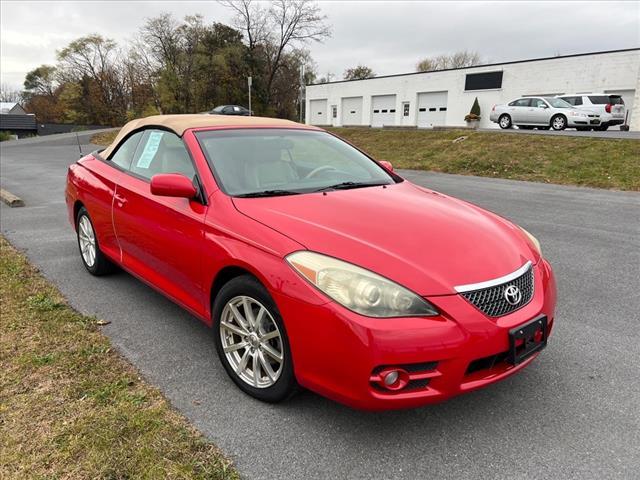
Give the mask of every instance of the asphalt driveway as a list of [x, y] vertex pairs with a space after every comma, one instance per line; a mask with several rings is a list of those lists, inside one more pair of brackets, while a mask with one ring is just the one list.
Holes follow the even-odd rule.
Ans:
[[112, 321], [104, 330], [119, 350], [201, 431], [233, 458], [244, 477], [258, 479], [374, 478], [581, 479], [636, 478], [640, 467], [640, 255], [640, 194], [614, 192], [520, 182], [402, 171], [409, 180], [474, 202], [520, 223], [541, 239], [544, 253], [556, 268], [559, 287], [559, 302], [555, 333], [542, 356], [519, 375], [498, 384], [439, 405], [414, 410], [371, 414], [352, 410], [307, 392], [282, 405], [265, 405], [242, 394], [227, 377], [217, 359], [209, 332], [197, 320], [125, 272], [98, 279], [85, 272], [78, 254], [74, 235], [66, 217], [63, 195], [66, 166], [78, 158], [77, 146], [54, 144], [50, 141], [0, 146], [1, 186], [24, 198], [25, 208], [0, 207], [2, 233], [31, 259], [80, 311]]

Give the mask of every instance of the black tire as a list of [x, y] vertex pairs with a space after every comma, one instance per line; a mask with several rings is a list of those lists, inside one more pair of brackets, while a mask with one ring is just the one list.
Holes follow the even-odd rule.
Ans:
[[[76, 217], [76, 230], [78, 246], [80, 251], [80, 256], [83, 263], [88, 272], [95, 276], [99, 276], [106, 275], [113, 272], [117, 267], [101, 252], [98, 240], [93, 227], [93, 223], [86, 208], [83, 206], [78, 211]], [[94, 233], [95, 249], [95, 259], [92, 265], [88, 264], [82, 253], [80, 234], [80, 222], [83, 217], [86, 217]]]
[[601, 125], [599, 126], [594, 128], [594, 130], [601, 131], [606, 131], [609, 127], [609, 125]]
[[507, 114], [503, 114], [499, 117], [498, 122], [500, 128], [505, 129], [509, 129], [513, 126], [511, 117]]
[[[297, 392], [299, 388], [294, 375], [293, 362], [288, 338], [282, 318], [273, 300], [264, 286], [254, 277], [248, 274], [233, 278], [221, 288], [215, 298], [212, 308], [214, 341], [220, 360], [228, 375], [240, 389], [249, 395], [264, 402], [275, 403], [288, 399]], [[221, 336], [221, 317], [224, 309], [228, 302], [238, 296], [246, 296], [256, 300], [266, 308], [278, 328], [282, 342], [283, 361], [281, 373], [273, 385], [263, 388], [258, 388], [248, 384], [235, 372], [224, 353]]]
[[561, 114], [557, 114], [552, 117], [550, 123], [551, 128], [556, 131], [561, 131], [567, 128], [567, 120], [565, 116]]

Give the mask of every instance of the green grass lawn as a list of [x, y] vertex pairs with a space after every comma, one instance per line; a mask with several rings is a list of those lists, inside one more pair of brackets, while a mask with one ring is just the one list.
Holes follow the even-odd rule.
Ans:
[[[640, 140], [553, 136], [459, 130], [444, 131], [416, 130], [395, 130], [348, 128], [333, 128], [332, 132], [351, 142], [377, 159], [390, 161], [397, 168], [428, 170], [439, 172], [541, 182], [626, 190], [640, 190]], [[455, 139], [466, 135], [465, 140], [454, 143]]]
[[44, 478], [49, 479], [115, 479], [154, 478], [237, 479], [238, 475], [228, 460], [196, 431], [168, 403], [157, 390], [149, 385], [112, 347], [109, 341], [100, 331], [97, 319], [79, 314], [68, 306], [58, 291], [41, 276], [4, 238], [0, 236], [0, 479]]
[[[521, 134], [462, 130], [435, 131], [431, 130], [405, 130], [358, 128], [333, 128], [329, 130], [354, 144], [379, 160], [388, 160], [397, 168], [427, 170], [439, 172], [541, 182], [626, 190], [640, 190], [640, 140], [612, 139]], [[118, 132], [109, 132], [92, 137], [94, 143], [105, 145], [110, 143]], [[464, 141], [452, 142], [462, 136], [468, 137]]]

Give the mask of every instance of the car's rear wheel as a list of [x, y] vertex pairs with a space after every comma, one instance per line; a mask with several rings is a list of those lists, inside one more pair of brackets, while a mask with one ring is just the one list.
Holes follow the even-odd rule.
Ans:
[[551, 120], [551, 128], [553, 128], [553, 130], [559, 131], [564, 130], [567, 126], [567, 120], [565, 116], [563, 115], [555, 115]]
[[508, 114], [504, 114], [499, 117], [499, 122], [498, 120], [499, 126], [503, 129], [508, 129], [512, 127], [512, 122], [511, 118]]
[[289, 344], [283, 321], [275, 304], [267, 291], [259, 281], [250, 275], [242, 275], [231, 280], [221, 288], [214, 301], [213, 312], [216, 349], [223, 365], [228, 374], [238, 387], [246, 393], [260, 400], [268, 402], [278, 402], [286, 399], [295, 393], [297, 385], [295, 380]]
[[76, 218], [76, 228], [78, 244], [80, 250], [81, 258], [85, 267], [92, 275], [99, 276], [110, 273], [114, 270], [115, 266], [100, 250], [98, 241], [93, 224], [85, 207], [81, 207], [78, 212]]

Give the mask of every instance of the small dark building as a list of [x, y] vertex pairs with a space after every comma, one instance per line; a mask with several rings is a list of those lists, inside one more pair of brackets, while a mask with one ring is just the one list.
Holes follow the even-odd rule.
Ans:
[[38, 134], [35, 115], [26, 113], [24, 109], [17, 103], [12, 103], [2, 102], [0, 105], [0, 131], [4, 132], [8, 132], [21, 138]]

